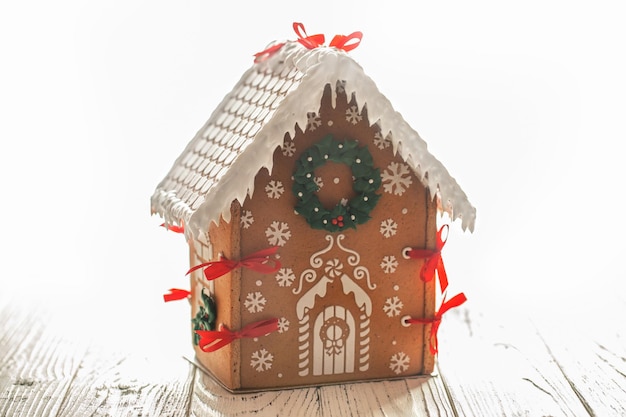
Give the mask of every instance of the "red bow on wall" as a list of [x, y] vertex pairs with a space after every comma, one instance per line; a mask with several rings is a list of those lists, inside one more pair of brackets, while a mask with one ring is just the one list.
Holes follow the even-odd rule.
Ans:
[[447, 239], [447, 232], [446, 235], [446, 240], [442, 240], [442, 234], [445, 227], [448, 232], [449, 225], [444, 225], [439, 230], [436, 237], [436, 247], [434, 250], [424, 249], [412, 249], [407, 252], [407, 256], [412, 259], [425, 259], [425, 262], [422, 267], [420, 273], [420, 278], [425, 282], [431, 281], [435, 276], [435, 272], [436, 270], [439, 277], [441, 292], [445, 291], [448, 285], [448, 281], [447, 274], [445, 270], [441, 253]]
[[208, 331], [198, 330], [194, 331], [201, 337], [198, 345], [201, 350], [205, 352], [213, 352], [229, 344], [236, 339], [260, 337], [278, 330], [278, 317], [249, 324], [238, 331], [232, 331], [223, 326], [218, 331]]
[[173, 288], [169, 289], [169, 293], [163, 294], [164, 302], [168, 302], [173, 301], [189, 298], [191, 294], [188, 290], [182, 289]]
[[[304, 25], [298, 22], [293, 22], [293, 29], [298, 37], [297, 42], [298, 42], [308, 49], [314, 49], [324, 45], [325, 37], [323, 34], [307, 35]], [[363, 35], [362, 32], [357, 31], [347, 35], [335, 35], [328, 46], [333, 47], [348, 52], [356, 48], [360, 43]], [[268, 58], [283, 47], [286, 43], [279, 43], [255, 54], [255, 63], [262, 61]]]
[[184, 233], [184, 224], [181, 223], [181, 226], [171, 225], [169, 225], [165, 223], [164, 223], [160, 225], [160, 226], [165, 228], [170, 231], [177, 233]]
[[434, 355], [438, 353], [438, 339], [437, 335], [439, 327], [440, 326], [442, 317], [447, 311], [464, 303], [467, 299], [464, 293], [460, 293], [447, 301], [445, 300], [445, 296], [439, 309], [435, 314], [433, 318], [424, 319], [410, 318], [406, 320], [406, 324], [431, 324], [430, 339], [430, 352]]
[[277, 272], [281, 266], [280, 262], [272, 257], [278, 251], [278, 246], [259, 251], [241, 259], [240, 261], [234, 261], [223, 257], [219, 260], [200, 264], [191, 268], [186, 275], [187, 275], [199, 269], [204, 268], [203, 272], [207, 280], [213, 280], [237, 268], [242, 267], [256, 271], [265, 274]]

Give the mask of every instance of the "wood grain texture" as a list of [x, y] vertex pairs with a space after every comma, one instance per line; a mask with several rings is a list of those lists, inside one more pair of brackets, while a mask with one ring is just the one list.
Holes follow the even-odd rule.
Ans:
[[533, 320], [553, 360], [590, 415], [597, 416], [626, 416], [626, 328], [624, 318], [626, 314], [626, 302], [608, 295], [603, 306], [589, 311], [598, 313], [588, 314], [567, 315], [556, 320]]
[[[188, 416], [190, 392], [193, 382], [194, 371], [183, 358], [161, 357], [157, 355], [131, 354], [124, 352], [114, 352], [93, 348], [84, 359], [60, 410], [60, 415], [76, 417], [87, 416], [158, 416], [179, 417]], [[170, 365], [176, 363], [175, 367]]]
[[471, 314], [466, 308], [460, 308], [449, 313], [441, 327], [440, 367], [444, 382], [454, 403], [458, 415], [465, 416], [587, 416], [588, 412], [562, 374], [536, 330], [526, 318], [508, 314], [502, 324], [493, 324], [494, 318], [503, 319], [502, 314]]
[[0, 416], [25, 417], [50, 416], [57, 415], [86, 351], [86, 346], [80, 342], [68, 340], [56, 331], [55, 326], [50, 326], [48, 313], [34, 305], [28, 310], [24, 311], [8, 306], [2, 310], [2, 343], [0, 343]]
[[419, 415], [430, 416], [454, 416], [453, 407], [448, 401], [447, 394], [439, 377], [425, 377], [387, 381], [332, 385], [321, 387], [290, 389], [275, 391], [251, 393], [231, 393], [220, 386], [209, 376], [198, 369], [191, 406], [191, 415], [198, 417], [215, 417], [256, 415], [271, 416], [291, 415], [296, 416], [390, 416]]
[[107, 344], [86, 334], [84, 322], [36, 304], [7, 302], [0, 299], [0, 417], [159, 416], [175, 417], [194, 416], [198, 417], [259, 415], [268, 416], [444, 416], [626, 416], [626, 336], [622, 318], [626, 316], [626, 301], [618, 300], [588, 311], [602, 311], [602, 315], [580, 314], [575, 316], [563, 308], [563, 314], [530, 319], [525, 316], [492, 311], [472, 312], [464, 306], [447, 313], [439, 331], [440, 347], [437, 376], [254, 393], [231, 394], [184, 357], [192, 352], [178, 344], [151, 347], [145, 344], [145, 337], [120, 333], [122, 317], [97, 322], [100, 327], [110, 320], [110, 328], [98, 327], [96, 334], [114, 343]]

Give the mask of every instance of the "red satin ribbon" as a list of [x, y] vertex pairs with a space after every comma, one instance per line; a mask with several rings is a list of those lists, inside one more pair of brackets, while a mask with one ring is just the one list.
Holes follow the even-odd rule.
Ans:
[[191, 293], [188, 291], [183, 289], [171, 288], [173, 289], [169, 289], [169, 293], [163, 294], [164, 302], [168, 302], [178, 300], [184, 299], [190, 297]]
[[[298, 37], [297, 42], [298, 42], [308, 49], [314, 49], [324, 45], [325, 37], [323, 34], [318, 34], [309, 36], [306, 32], [304, 25], [299, 22], [294, 22], [293, 27], [294, 31]], [[348, 52], [359, 46], [363, 35], [362, 32], [357, 31], [349, 35], [335, 35], [329, 46]], [[258, 53], [254, 54], [255, 59], [255, 63], [262, 61], [268, 58], [282, 48], [285, 44], [284, 42], [282, 43], [276, 44]]]
[[184, 225], [179, 226], [171, 225], [167, 225], [164, 223], [160, 225], [160, 226], [165, 228], [170, 231], [177, 233], [184, 233]]
[[293, 22], [293, 28], [298, 36], [298, 42], [300, 43], [308, 49], [314, 49], [318, 47], [323, 45], [325, 41], [325, 37], [323, 34], [319, 34], [308, 36], [305, 29], [303, 24], [298, 22]]
[[229, 272], [237, 268], [242, 267], [265, 274], [277, 272], [281, 266], [280, 262], [272, 257], [278, 251], [278, 246], [274, 246], [254, 253], [238, 261], [230, 260], [224, 257], [219, 260], [200, 264], [191, 268], [186, 275], [187, 275], [199, 269], [204, 268], [203, 272], [207, 280], [213, 280], [220, 277]]
[[447, 311], [464, 303], [467, 299], [464, 293], [460, 293], [447, 301], [444, 299], [439, 309], [433, 318], [425, 319], [410, 318], [405, 321], [409, 324], [432, 324], [430, 334], [430, 352], [434, 355], [438, 353], [438, 339], [437, 335], [439, 327], [440, 326], [442, 317]]
[[335, 47], [338, 49], [345, 50], [343, 51], [348, 52], [358, 47], [362, 39], [363, 33], [358, 31], [346, 36], [344, 35], [335, 35], [330, 44], [328, 45], [331, 47]]
[[237, 339], [260, 337], [278, 330], [278, 317], [249, 324], [238, 331], [232, 331], [223, 326], [218, 331], [209, 331], [197, 330], [195, 331], [200, 337], [198, 345], [201, 350], [205, 352], [213, 352], [229, 344]]
[[435, 250], [423, 249], [412, 249], [407, 252], [407, 257], [414, 259], [426, 259], [420, 271], [420, 278], [425, 282], [431, 281], [435, 276], [435, 271], [437, 271], [441, 288], [441, 292], [445, 291], [448, 285], [448, 281], [447, 274], [445, 270], [441, 252], [447, 240], [447, 233], [446, 236], [446, 240], [442, 240], [442, 233], [444, 228], [448, 229], [449, 225], [443, 225], [437, 233], [436, 240], [437, 238]]

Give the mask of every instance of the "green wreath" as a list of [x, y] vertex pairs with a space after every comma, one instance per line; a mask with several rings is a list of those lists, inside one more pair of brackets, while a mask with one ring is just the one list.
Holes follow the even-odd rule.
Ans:
[[[370, 219], [370, 212], [376, 205], [380, 196], [374, 192], [381, 186], [380, 169], [374, 168], [372, 156], [366, 147], [359, 147], [357, 141], [346, 139], [342, 141], [334, 140], [333, 135], [327, 135], [321, 140], [303, 152], [296, 163], [296, 169], [294, 173], [294, 184], [292, 190], [297, 199], [296, 212], [304, 217], [312, 228], [326, 230], [330, 232], [340, 231], [349, 228], [356, 228], [356, 224], [363, 224]], [[330, 210], [326, 209], [321, 203], [316, 193], [319, 189], [314, 180], [315, 176], [314, 171], [329, 161], [345, 164], [351, 168], [354, 179], [353, 188], [356, 196], [349, 200], [345, 205], [339, 202]]]
[[215, 330], [216, 326], [216, 305], [214, 299], [209, 295], [205, 294], [204, 289], [202, 289], [201, 294], [202, 303], [199, 307], [199, 309], [196, 315], [192, 320], [194, 333], [193, 334], [193, 341], [195, 345], [199, 345], [200, 337], [194, 330]]

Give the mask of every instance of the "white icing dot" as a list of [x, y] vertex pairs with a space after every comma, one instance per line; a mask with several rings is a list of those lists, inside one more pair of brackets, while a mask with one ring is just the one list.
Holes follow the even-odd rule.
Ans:
[[402, 210], [402, 214], [406, 214], [408, 213], [408, 209], [407, 208], [403, 208]]
[[333, 125], [333, 121], [331, 120], [330, 119], [327, 123], [328, 126], [332, 126]]
[[256, 285], [260, 287], [261, 285], [262, 287], [262, 282], [261, 280], [257, 280], [256, 283]]
[[326, 153], [324, 156], [324, 159], [328, 159], [329, 157], [328, 153], [327, 155]]
[[396, 340], [393, 340], [392, 343], [392, 345], [396, 345], [397, 344]]
[[277, 374], [278, 378], [282, 378], [283, 376], [283, 374], [281, 373], [279, 373]]
[[307, 173], [306, 176], [306, 178], [311, 178], [311, 173]]
[[255, 342], [258, 342], [258, 338], [254, 337], [256, 338], [253, 338], [254, 343]]
[[323, 224], [327, 224], [328, 221], [325, 219], [323, 220]]
[[373, 179], [369, 179], [368, 182], [370, 184], [371, 184], [375, 181]]
[[338, 148], [341, 149], [343, 148], [343, 144], [338, 144]]
[[317, 207], [315, 207], [314, 210], [315, 212], [319, 212], [319, 208]]
[[397, 285], [396, 285], [392, 288], [396, 291], [400, 290], [399, 289], [399, 286]]
[[370, 199], [366, 196], [365, 195], [363, 199], [365, 200], [363, 201], [367, 201]]
[[356, 218], [356, 216], [355, 215], [351, 215], [351, 220], [355, 220]]
[[359, 158], [357, 158], [355, 162], [358, 164], [359, 163], [361, 163], [361, 159]]
[[301, 197], [303, 196], [303, 193], [302, 192], [298, 192], [298, 196]]
[[336, 184], [338, 184], [340, 180], [338, 179], [340, 178], [336, 177], [333, 179], [333, 183]]
[[308, 158], [307, 156], [307, 161], [311, 162], [313, 159], [310, 155]]

